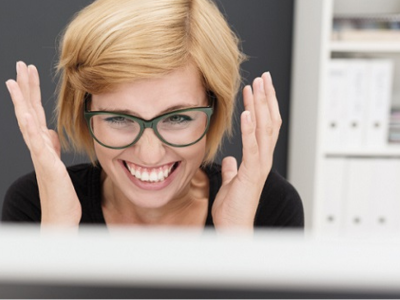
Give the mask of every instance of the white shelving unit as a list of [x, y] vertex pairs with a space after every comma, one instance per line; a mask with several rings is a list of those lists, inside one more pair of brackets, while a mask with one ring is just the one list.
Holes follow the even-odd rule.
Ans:
[[[324, 196], [327, 177], [327, 159], [333, 157], [340, 158], [389, 159], [400, 162], [400, 145], [386, 145], [371, 149], [356, 148], [342, 149], [335, 151], [327, 149], [323, 144], [323, 118], [326, 101], [324, 97], [328, 85], [327, 70], [329, 62], [333, 57], [356, 58], [391, 58], [395, 62], [395, 66], [392, 99], [392, 106], [400, 106], [400, 41], [378, 42], [349, 42], [331, 41], [332, 23], [334, 14], [359, 13], [400, 13], [400, 0], [296, 0], [295, 7], [293, 65], [289, 147], [289, 179], [299, 191], [304, 202], [306, 218], [306, 228], [310, 231], [317, 234], [323, 234], [322, 224]], [[396, 179], [400, 185], [400, 177]]]
[[329, 50], [332, 52], [343, 53], [400, 53], [400, 42], [380, 43], [372, 42], [365, 42], [361, 43], [357, 42], [348, 42], [332, 41], [329, 46]]

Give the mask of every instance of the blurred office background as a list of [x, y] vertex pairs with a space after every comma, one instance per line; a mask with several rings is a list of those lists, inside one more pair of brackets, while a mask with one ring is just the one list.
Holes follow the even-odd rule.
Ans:
[[362, 237], [373, 235], [397, 234], [400, 230], [400, 26], [400, 0], [395, 0], [295, 0], [292, 82], [290, 113], [289, 164], [288, 177], [302, 195], [306, 210], [306, 225], [319, 235]]
[[[165, 249], [159, 251], [160, 240], [152, 240], [152, 235], [142, 235], [143, 240], [122, 239], [104, 240], [102, 245], [93, 234], [79, 236], [79, 240], [59, 236], [46, 242], [23, 238], [20, 249], [30, 255], [15, 255], [15, 231], [2, 233], [4, 267], [0, 277], [0, 294], [6, 298], [58, 295], [106, 297], [137, 295], [156, 297], [167, 294], [177, 297], [199, 295], [215, 297], [330, 298], [399, 298], [398, 235], [400, 225], [400, 0], [215, 0], [244, 44], [242, 49], [250, 58], [243, 65], [244, 84], [249, 83], [264, 71], [271, 71], [279, 100], [283, 123], [274, 159], [274, 167], [294, 184], [302, 197], [305, 207], [307, 231], [329, 240], [309, 244], [307, 239], [288, 237], [282, 232], [273, 236], [257, 236], [249, 243], [235, 238], [216, 243], [197, 244], [185, 237], [185, 247], [176, 249], [181, 244], [163, 234], [160, 238]], [[54, 69], [57, 59], [57, 47], [60, 33], [74, 14], [92, 0], [1, 0], [0, 5], [0, 78], [3, 82], [15, 76], [15, 62], [20, 60], [37, 65], [41, 74], [42, 96], [49, 123], [53, 128], [52, 112], [54, 108], [56, 80]], [[194, 270], [197, 276], [209, 268], [225, 273], [211, 284], [237, 276], [259, 284], [243, 290], [239, 284], [231, 289], [197, 289], [195, 284], [191, 289], [152, 285], [124, 287], [109, 283], [119, 278], [113, 274], [138, 274], [139, 281], [143, 279], [142, 269], [133, 267], [138, 263], [150, 277], [169, 270], [152, 264], [157, 256], [160, 262], [172, 268], [170, 274], [179, 274], [179, 263], [188, 259], [183, 271]], [[0, 162], [0, 206], [8, 186], [21, 175], [33, 170], [29, 155], [18, 128], [11, 101], [4, 85], [0, 89]], [[227, 155], [233, 155], [241, 161], [240, 129], [236, 126], [234, 139], [225, 143], [218, 160]], [[63, 159], [67, 165], [87, 161], [84, 157], [64, 152]], [[107, 285], [85, 285], [80, 278], [93, 280], [111, 278]], [[53, 279], [61, 278], [60, 284], [42, 280], [46, 275]], [[106, 255], [91, 255], [93, 246]], [[243, 108], [239, 94], [237, 116]], [[163, 259], [169, 250], [172, 254], [169, 260]], [[142, 262], [147, 259], [154, 272]], [[235, 266], [235, 257], [244, 257]], [[380, 238], [375, 240], [362, 240], [371, 236]], [[117, 260], [102, 260], [107, 255]], [[213, 270], [203, 277], [209, 280]], [[89, 267], [83, 270], [81, 261]], [[133, 257], [131, 250], [140, 253]], [[204, 264], [198, 257], [207, 258]], [[14, 284], [9, 274], [17, 280]], [[49, 257], [42, 254], [50, 251]], [[343, 240], [337, 237], [351, 237]]]
[[[296, 187], [304, 202], [307, 229], [322, 235], [363, 235], [396, 232], [400, 230], [400, 80], [400, 0], [284, 0], [215, 0], [242, 41], [243, 50], [250, 58], [242, 66], [245, 85], [265, 71], [271, 71], [277, 93], [283, 122], [274, 158], [274, 167]], [[75, 13], [92, 1], [86, 0], [2, 0], [0, 6], [0, 78], [3, 82], [15, 75], [15, 61], [20, 60], [37, 65], [41, 75], [43, 101], [49, 122], [53, 127], [52, 112], [54, 107], [56, 82], [54, 67], [57, 61], [57, 49], [60, 33]], [[32, 170], [32, 165], [14, 116], [12, 104], [4, 85], [0, 90], [1, 107], [0, 112], [1, 147], [0, 204], [9, 185], [18, 177]], [[217, 157], [217, 162], [227, 155], [233, 155], [241, 162], [240, 127], [236, 123], [234, 139], [224, 142], [222, 153]], [[83, 162], [86, 158], [65, 152], [63, 159], [67, 165]], [[237, 100], [237, 119], [243, 108], [240, 93]]]
[[[242, 40], [243, 51], [249, 56], [249, 60], [243, 64], [244, 84], [251, 83], [254, 78], [261, 75], [265, 71], [271, 71], [277, 92], [283, 121], [280, 138], [275, 153], [274, 166], [283, 176], [287, 176], [287, 163], [290, 89], [292, 48], [293, 0], [278, 1], [270, 0], [216, 0], [234, 30]], [[2, 0], [0, 5], [0, 82], [4, 83], [7, 79], [15, 77], [15, 62], [21, 60], [37, 66], [41, 75], [42, 98], [50, 127], [54, 128], [52, 113], [54, 108], [56, 81], [54, 67], [57, 61], [57, 51], [60, 34], [74, 14], [93, 1], [89, 0]], [[33, 170], [29, 153], [24, 143], [15, 118], [12, 103], [4, 84], [0, 89], [0, 97], [1, 101], [0, 118], [1, 143], [0, 152], [0, 206], [9, 185], [20, 176]], [[241, 162], [241, 152], [240, 129], [237, 123], [235, 129], [235, 137], [230, 141], [225, 142], [222, 153], [218, 156], [218, 160], [227, 155], [233, 155]], [[87, 159], [70, 153], [64, 153], [62, 159], [68, 165], [79, 163]], [[237, 100], [237, 116], [243, 110], [242, 99], [240, 95]]]

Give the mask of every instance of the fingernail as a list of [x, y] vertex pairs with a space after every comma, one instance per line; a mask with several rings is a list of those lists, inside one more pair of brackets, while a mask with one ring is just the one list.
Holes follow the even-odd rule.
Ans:
[[39, 79], [36, 67], [33, 65], [28, 65], [28, 69], [29, 75], [33, 76], [33, 77], [37, 83], [39, 83]]
[[265, 73], [266, 77], [266, 79], [269, 81], [267, 82], [272, 82], [272, 79], [271, 74], [269, 71]]
[[16, 70], [17, 74], [18, 74], [20, 66], [20, 62], [19, 60], [16, 64]]
[[5, 83], [8, 91], [10, 94], [11, 96], [12, 92], [12, 91], [9, 86], [10, 80], [7, 80]]
[[258, 82], [259, 80], [259, 87], [262, 92], [264, 92], [264, 84], [262, 78], [259, 78]]

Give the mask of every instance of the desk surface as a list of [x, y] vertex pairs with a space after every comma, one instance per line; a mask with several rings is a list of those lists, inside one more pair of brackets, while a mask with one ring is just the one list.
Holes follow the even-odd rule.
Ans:
[[[383, 238], [363, 240], [318, 240], [291, 232], [281, 232], [259, 231], [252, 237], [234, 233], [220, 234], [213, 232], [196, 233], [192, 231], [115, 228], [109, 231], [103, 228], [85, 228], [78, 233], [53, 231], [44, 233], [32, 227], [1, 227], [0, 229], [0, 297], [8, 296], [24, 287], [32, 290], [36, 287], [51, 286], [55, 288], [70, 287], [95, 289], [99, 292], [105, 289], [153, 291], [197, 291], [196, 298], [202, 298], [201, 291], [224, 291], [223, 298], [234, 298], [228, 292], [236, 292], [239, 298], [245, 298], [246, 292], [253, 298], [268, 298], [268, 292], [276, 292], [273, 297], [296, 295], [303, 293], [310, 298], [310, 293], [321, 296], [340, 294], [349, 297], [356, 294], [388, 297], [400, 295], [400, 238]], [[25, 294], [15, 294], [21, 299]], [[32, 294], [44, 298], [44, 294]], [[163, 298], [154, 294], [149, 297]], [[211, 294], [217, 299], [219, 294]], [[115, 293], [113, 297], [122, 298]], [[174, 298], [179, 298], [175, 292]]]

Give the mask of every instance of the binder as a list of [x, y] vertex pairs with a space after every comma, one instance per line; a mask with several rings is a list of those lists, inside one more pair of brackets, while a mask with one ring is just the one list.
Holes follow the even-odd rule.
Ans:
[[325, 96], [326, 99], [324, 112], [324, 144], [326, 150], [337, 150], [343, 148], [345, 145], [345, 136], [346, 132], [345, 127], [346, 107], [347, 83], [347, 60], [341, 59], [332, 59], [329, 63], [327, 70], [327, 86]]
[[358, 238], [399, 234], [400, 230], [400, 159], [396, 158], [351, 158], [348, 162], [348, 174], [347, 191], [344, 199], [345, 203], [344, 208], [344, 227], [345, 235]]
[[371, 200], [371, 210], [370, 208], [372, 226], [371, 230], [373, 234], [377, 236], [390, 235], [398, 235], [400, 231], [400, 159], [396, 158], [379, 158], [372, 161], [373, 185], [369, 188]]
[[393, 61], [388, 59], [375, 59], [370, 61], [369, 73], [369, 84], [368, 101], [366, 119], [366, 136], [365, 143], [368, 148], [380, 148], [386, 145], [388, 141], [388, 137], [390, 112], [392, 93], [392, 89], [394, 65]]
[[344, 200], [346, 192], [347, 174], [348, 173], [347, 166], [348, 159], [342, 157], [330, 157], [323, 160], [324, 177], [322, 182], [323, 186], [323, 199], [322, 212], [319, 217], [320, 221], [322, 234], [332, 237], [338, 237], [343, 235], [343, 220]]
[[350, 158], [348, 161], [348, 172], [347, 191], [344, 199], [345, 203], [344, 216], [344, 227], [345, 235], [356, 238], [362, 238], [370, 235], [371, 227], [372, 229], [371, 212], [371, 190], [375, 186], [374, 179], [373, 160], [369, 158]]
[[325, 97], [326, 101], [324, 119], [324, 145], [327, 150], [337, 150], [358, 149], [366, 147], [372, 149], [381, 148], [387, 144], [389, 132], [389, 123], [392, 93], [394, 66], [393, 60], [387, 59], [333, 59], [329, 62], [327, 87]]
[[346, 83], [347, 87], [346, 108], [347, 114], [345, 130], [346, 130], [346, 143], [349, 148], [358, 148], [364, 145], [366, 126], [366, 105], [368, 101], [369, 82], [369, 64], [367, 60], [363, 59], [350, 59], [347, 64], [347, 70]]

